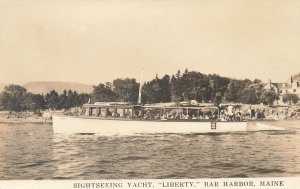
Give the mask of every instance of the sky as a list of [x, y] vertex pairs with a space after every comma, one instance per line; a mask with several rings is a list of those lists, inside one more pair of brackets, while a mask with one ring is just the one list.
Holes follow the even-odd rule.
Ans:
[[228, 77], [240, 79], [253, 79], [258, 78], [264, 81], [270, 79], [275, 82], [284, 82], [292, 75], [300, 72], [300, 0], [215, 0], [211, 1], [205, 0], [74, 0], [0, 0], [0, 83], [24, 84], [33, 81], [62, 81], [92, 84], [97, 84], [119, 78], [135, 78], [139, 81], [143, 69], [143, 81], [152, 80], [157, 73], [160, 78], [165, 74], [175, 74], [178, 69], [183, 70], [198, 71], [205, 74], [217, 74]]

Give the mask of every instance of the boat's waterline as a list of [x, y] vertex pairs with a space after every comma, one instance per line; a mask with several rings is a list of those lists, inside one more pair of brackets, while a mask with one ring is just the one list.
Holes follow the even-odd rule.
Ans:
[[247, 130], [250, 131], [279, 131], [286, 130], [285, 128], [271, 125], [257, 122], [256, 124], [252, 125], [248, 125], [248, 126]]

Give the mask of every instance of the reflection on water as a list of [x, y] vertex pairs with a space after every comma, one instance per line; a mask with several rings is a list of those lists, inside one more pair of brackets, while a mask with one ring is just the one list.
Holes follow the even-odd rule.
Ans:
[[124, 136], [76, 135], [67, 136], [53, 133], [51, 124], [16, 124], [0, 123], [0, 179], [128, 179], [145, 178], [149, 179], [158, 178], [208, 178], [231, 177], [261, 177], [300, 176], [300, 121], [281, 121], [279, 122], [269, 122], [269, 124], [286, 127], [288, 131], [266, 132], [253, 132], [234, 134], [216, 134], [212, 135], [202, 134], [192, 134], [188, 135], [176, 134], [167, 134]]

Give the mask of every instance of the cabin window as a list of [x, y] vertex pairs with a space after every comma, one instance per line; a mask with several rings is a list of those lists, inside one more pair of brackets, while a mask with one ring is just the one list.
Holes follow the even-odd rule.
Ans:
[[[161, 109], [156, 108], [154, 109], [150, 109], [149, 112], [150, 116], [149, 114], [149, 118], [154, 119], [160, 119], [161, 117]], [[148, 113], [148, 110], [147, 111]]]
[[126, 109], [124, 109], [124, 117], [132, 117], [132, 110], [128, 108]]
[[124, 108], [121, 110], [120, 117], [123, 117], [124, 119], [125, 115], [125, 109]]
[[102, 112], [101, 108], [97, 108], [97, 115], [95, 116], [102, 116]]
[[175, 119], [176, 115], [176, 111], [172, 111], [174, 110], [168, 108], [164, 108], [162, 112], [161, 120], [162, 119]]
[[81, 114], [82, 115], [86, 115], [87, 111], [88, 113], [87, 108], [83, 108]]
[[99, 108], [93, 108], [93, 110], [92, 115], [95, 116], [99, 116], [100, 111]]
[[136, 118], [142, 118], [143, 116], [143, 111], [141, 107], [142, 106], [134, 106], [133, 109], [133, 117]]
[[116, 117], [123, 117], [123, 109], [119, 109], [121, 108], [117, 109], [116, 110]]
[[111, 117], [113, 116], [114, 110], [113, 108], [107, 108], [106, 111], [106, 116]]
[[106, 116], [106, 109], [104, 108], [100, 108], [99, 112], [99, 116]]
[[190, 119], [190, 115], [189, 115], [191, 111], [187, 108], [183, 108], [182, 120], [183, 119]]
[[156, 112], [155, 114], [155, 109], [151, 108], [145, 108], [144, 111], [144, 117], [142, 118], [147, 119], [154, 119]]
[[112, 109], [111, 113], [112, 111], [112, 117], [120, 117], [121, 114], [120, 110], [117, 109], [117, 108], [113, 108], [115, 109]]
[[80, 115], [85, 116], [94, 116], [95, 114], [95, 110], [92, 108], [86, 107], [85, 106], [82, 110]]

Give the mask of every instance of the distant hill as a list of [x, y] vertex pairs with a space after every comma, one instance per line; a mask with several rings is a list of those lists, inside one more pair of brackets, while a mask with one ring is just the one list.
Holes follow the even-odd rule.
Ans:
[[91, 93], [93, 89], [93, 86], [91, 85], [77, 83], [61, 82], [53, 82], [39, 81], [37, 82], [32, 82], [26, 83], [26, 84], [22, 86], [28, 90], [26, 91], [36, 94], [45, 94], [52, 90], [54, 90], [58, 92], [60, 95], [63, 91], [64, 90], [69, 90], [76, 91], [79, 93]]

